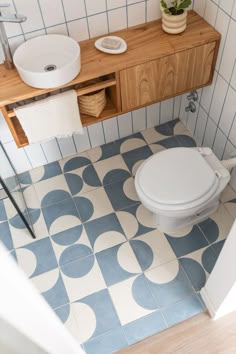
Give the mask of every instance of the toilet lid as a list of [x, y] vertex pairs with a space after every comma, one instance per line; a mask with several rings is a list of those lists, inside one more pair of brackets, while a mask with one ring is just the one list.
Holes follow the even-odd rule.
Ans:
[[218, 186], [218, 178], [203, 156], [196, 150], [189, 148], [173, 148], [158, 153], [152, 156], [141, 165], [137, 175], [138, 175], [138, 183], [143, 193], [154, 202], [166, 205], [177, 205], [190, 203], [201, 199], [201, 203], [209, 198], [209, 194], [212, 195]]

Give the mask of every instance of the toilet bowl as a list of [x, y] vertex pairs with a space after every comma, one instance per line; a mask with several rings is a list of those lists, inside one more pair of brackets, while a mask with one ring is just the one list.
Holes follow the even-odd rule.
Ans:
[[158, 227], [161, 231], [168, 232], [173, 232], [192, 224], [200, 222], [208, 218], [218, 207], [220, 195], [227, 185], [230, 179], [230, 173], [215, 155], [210, 148], [188, 148], [181, 147], [164, 150], [155, 154], [142, 163], [138, 169], [135, 178], [135, 187], [140, 200], [147, 209], [152, 212], [153, 218], [153, 226]]

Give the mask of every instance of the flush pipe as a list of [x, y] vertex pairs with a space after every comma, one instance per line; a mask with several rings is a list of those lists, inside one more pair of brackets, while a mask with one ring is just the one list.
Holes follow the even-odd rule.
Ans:
[[226, 160], [222, 160], [221, 162], [226, 169], [230, 172], [235, 166], [236, 168], [236, 157]]

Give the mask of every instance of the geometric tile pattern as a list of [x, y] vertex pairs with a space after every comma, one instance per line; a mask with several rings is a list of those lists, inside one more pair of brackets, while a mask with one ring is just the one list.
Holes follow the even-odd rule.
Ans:
[[38, 239], [32, 240], [17, 214], [7, 212], [9, 208], [6, 201], [0, 203], [0, 238], [42, 295], [76, 339], [83, 343], [86, 353], [108, 354], [134, 343], [205, 310], [199, 294], [213, 268], [236, 214], [236, 193], [228, 186], [222, 195], [220, 207], [211, 217], [197, 225], [188, 227], [177, 232], [165, 234], [154, 227], [152, 215], [140, 202], [134, 187], [134, 177], [139, 164], [157, 151], [178, 146], [195, 146], [195, 142], [179, 120], [175, 120], [88, 151], [33, 170], [19, 176], [26, 197], [29, 214]]

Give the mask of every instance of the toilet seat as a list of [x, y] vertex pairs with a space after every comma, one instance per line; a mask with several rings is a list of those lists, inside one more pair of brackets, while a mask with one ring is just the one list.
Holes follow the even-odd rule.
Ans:
[[143, 163], [138, 170], [135, 178], [135, 182], [141, 194], [150, 205], [161, 210], [172, 211], [180, 211], [196, 207], [202, 205], [213, 196], [219, 187], [220, 179], [220, 175], [212, 169], [200, 152], [196, 149], [186, 148], [174, 148], [162, 151], [152, 156]]

